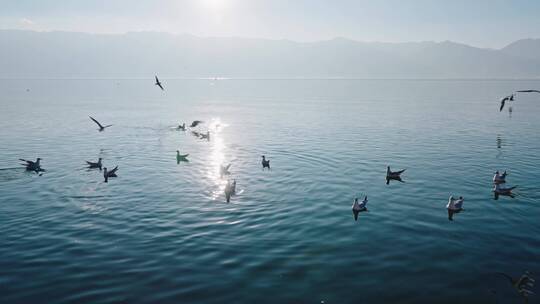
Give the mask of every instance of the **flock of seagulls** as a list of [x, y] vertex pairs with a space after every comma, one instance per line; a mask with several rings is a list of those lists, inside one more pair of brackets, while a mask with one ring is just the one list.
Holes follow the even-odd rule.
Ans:
[[[504, 273], [497, 273], [507, 278], [512, 285], [521, 296], [527, 301], [527, 297], [534, 293], [526, 287], [533, 287], [535, 280], [531, 277], [529, 272], [525, 272], [521, 277], [515, 279]], [[494, 187], [493, 191], [496, 200], [501, 195], [514, 197], [512, 191], [518, 186], [505, 187], [506, 182], [507, 172], [500, 173], [496, 170], [493, 180]], [[108, 183], [109, 178], [117, 177], [118, 165], [111, 170], [103, 167], [102, 158], [99, 158], [97, 162], [86, 161], [88, 168], [103, 170], [104, 183]], [[460, 213], [463, 209], [464, 198], [461, 196], [457, 199], [451, 195], [446, 206], [448, 213], [448, 219], [452, 221], [455, 214]], [[352, 207], [352, 211], [356, 222], [360, 213], [368, 211], [367, 207], [368, 199], [367, 194], [361, 201], [355, 197]], [[41, 166], [41, 158], [37, 158], [35, 161], [20, 159], [28, 171], [33, 171], [37, 173], [41, 176], [41, 172], [45, 171]], [[519, 90], [510, 95], [506, 96], [500, 100], [500, 110], [501, 112], [507, 103], [515, 100], [516, 93], [540, 93], [540, 90], [534, 90]], [[229, 203], [232, 196], [236, 194], [236, 179], [232, 180], [228, 179], [224, 191], [226, 202]], [[392, 179], [403, 183], [401, 175], [407, 170], [392, 171], [389, 165], [387, 166], [386, 175], [386, 183], [388, 185]], [[230, 175], [230, 170], [231, 164], [220, 166], [219, 173], [221, 178]], [[201, 139], [205, 139], [210, 141], [210, 131], [202, 133], [192, 129], [192, 134]], [[188, 158], [189, 154], [181, 154], [177, 149], [176, 154], [177, 165], [181, 162], [189, 162]], [[99, 132], [103, 132], [113, 124], [103, 125], [93, 117], [89, 116], [92, 121], [97, 124]], [[261, 155], [262, 170], [266, 169], [270, 170], [270, 160], [266, 159], [266, 155]], [[202, 120], [194, 120], [189, 127], [194, 128], [204, 123]], [[155, 85], [164, 91], [163, 85], [156, 74], [155, 79]], [[174, 128], [179, 131], [187, 131], [186, 123], [184, 123]]]
[[512, 94], [504, 97], [500, 100], [500, 106], [499, 110], [502, 111], [507, 101], [514, 101], [514, 100], [516, 93], [540, 93], [540, 90], [537, 90], [530, 89], [526, 90], [520, 90], [516, 91]]

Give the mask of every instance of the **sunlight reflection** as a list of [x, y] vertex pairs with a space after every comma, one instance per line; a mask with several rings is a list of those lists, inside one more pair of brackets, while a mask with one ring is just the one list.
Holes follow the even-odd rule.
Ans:
[[220, 173], [220, 169], [222, 165], [227, 165], [224, 152], [225, 148], [225, 144], [223, 138], [220, 134], [224, 128], [228, 126], [228, 125], [221, 122], [220, 118], [212, 118], [208, 125], [209, 131], [212, 133], [210, 142], [211, 146], [210, 163], [210, 169], [208, 173], [208, 177], [216, 186], [216, 190], [213, 191], [211, 196], [213, 200], [217, 200], [224, 195], [224, 191], [227, 183], [227, 176], [221, 177]]

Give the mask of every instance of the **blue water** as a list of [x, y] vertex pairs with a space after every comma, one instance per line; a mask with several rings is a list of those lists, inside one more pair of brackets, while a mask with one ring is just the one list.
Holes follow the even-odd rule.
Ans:
[[[540, 80], [180, 80], [162, 79], [166, 92], [162, 92], [148, 80], [0, 80], [0, 303], [493, 303], [519, 303], [523, 302], [507, 282], [492, 273], [502, 271], [518, 277], [525, 270], [540, 274], [540, 95], [523, 94], [513, 104], [513, 112], [498, 112], [498, 99], [518, 89], [540, 88]], [[493, 200], [491, 178], [495, 170], [509, 170], [508, 185], [519, 185], [515, 196]], [[199, 131], [211, 130], [210, 142], [171, 129], [176, 123], [205, 120]], [[96, 161], [100, 156], [107, 167], [119, 166], [118, 177], [104, 184], [101, 172], [85, 169], [84, 160]], [[227, 205], [223, 193], [227, 178], [219, 176], [219, 165], [231, 163], [231, 178], [238, 180], [237, 193]], [[465, 197], [464, 211], [448, 221], [445, 206], [450, 195]], [[355, 222], [350, 208], [354, 196], [369, 195], [368, 210]], [[18, 158], [34, 159], [42, 156], [43, 176], [19, 168]], [[386, 165], [405, 170], [402, 182], [385, 183]], [[88, 115], [113, 126], [100, 134]], [[260, 156], [264, 154], [271, 160], [272, 171], [261, 170]], [[188, 163], [176, 163], [175, 150], [190, 154]], [[540, 296], [532, 296], [529, 303], [539, 303]]]

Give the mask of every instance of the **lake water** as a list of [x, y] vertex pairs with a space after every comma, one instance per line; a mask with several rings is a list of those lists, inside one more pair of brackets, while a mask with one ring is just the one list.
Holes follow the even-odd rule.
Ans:
[[[164, 93], [149, 80], [0, 80], [0, 303], [496, 303], [521, 303], [518, 295], [497, 271], [517, 276], [526, 270], [540, 274], [540, 94], [521, 94], [513, 104], [513, 112], [499, 112], [499, 99], [518, 89], [540, 89], [540, 80], [171, 80], [163, 77]], [[518, 185], [515, 198], [493, 198], [491, 180], [495, 170], [509, 170], [508, 185]], [[199, 140], [190, 133], [171, 130], [173, 125], [198, 119], [206, 122], [196, 130], [211, 132], [211, 141]], [[226, 204], [223, 192], [227, 178], [220, 178], [219, 166], [228, 162], [239, 193]], [[108, 168], [119, 166], [118, 177], [104, 184], [102, 172], [84, 169], [85, 160], [96, 161], [99, 156]], [[445, 207], [450, 195], [465, 197], [464, 211], [449, 221]], [[42, 157], [43, 176], [23, 171], [17, 159]], [[354, 196], [369, 196], [368, 210], [354, 222], [351, 207]], [[402, 182], [384, 183], [387, 164], [396, 170], [406, 168]], [[99, 133], [88, 115], [113, 126]], [[188, 162], [176, 163], [175, 150], [190, 154]], [[270, 158], [272, 170], [261, 170], [260, 155]], [[532, 296], [529, 303], [539, 303], [540, 296]]]

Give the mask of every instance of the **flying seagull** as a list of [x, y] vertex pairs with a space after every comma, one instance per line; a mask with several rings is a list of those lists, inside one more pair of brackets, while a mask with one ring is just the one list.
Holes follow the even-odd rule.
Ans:
[[524, 93], [540, 93], [540, 90], [519, 90], [515, 92]]
[[115, 167], [115, 168], [110, 171], [108, 171], [106, 167], [102, 168], [104, 169], [104, 178], [106, 183], [108, 182], [108, 178], [113, 177], [117, 177], [116, 172], [118, 170], [118, 166]]
[[90, 116], [89, 116], [91, 120], [95, 122], [99, 127], [99, 132], [101, 132], [105, 130], [105, 128], [107, 128], [113, 125], [111, 124], [112, 125], [108, 125], [104, 126], [100, 124], [97, 120]]
[[507, 96], [501, 99], [500, 104], [500, 111], [502, 111], [505, 105], [506, 101], [513, 101], [514, 99], [514, 94]]
[[195, 122], [194, 120], [190, 126], [192, 128], [193, 128], [202, 123], [203, 123], [203, 121], [197, 120], [195, 120]]
[[40, 171], [45, 171], [45, 170], [41, 168], [40, 163], [41, 158], [37, 158], [35, 162], [23, 159], [18, 159], [21, 161], [25, 162], [25, 164], [21, 164], [21, 165], [25, 166], [27, 171], [34, 171], [37, 173]]
[[156, 80], [155, 85], [156, 85], [160, 87], [163, 92], [164, 90], [164, 88], [163, 88], [161, 83], [158, 78], [156, 74], [155, 78], [155, 82]]
[[97, 162], [93, 162], [87, 161], [86, 162], [88, 166], [88, 168], [99, 168], [99, 170], [102, 170], [102, 158], [99, 158]]

